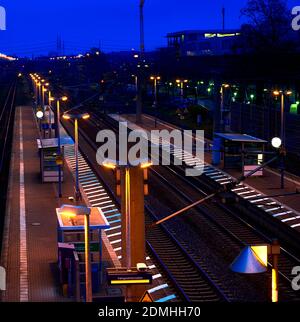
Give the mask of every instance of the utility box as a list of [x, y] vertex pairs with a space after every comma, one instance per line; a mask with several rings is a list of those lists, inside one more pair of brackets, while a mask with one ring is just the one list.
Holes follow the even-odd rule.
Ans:
[[40, 161], [40, 170], [42, 182], [45, 183], [59, 182], [59, 164], [61, 167], [61, 179], [63, 183], [63, 162], [62, 162], [64, 154], [64, 146], [68, 145], [72, 145], [74, 144], [73, 140], [69, 137], [61, 138], [61, 153], [59, 156], [58, 140], [57, 138], [49, 139], [37, 139], [37, 143], [39, 151]]
[[[79, 261], [80, 286], [81, 294], [85, 294], [85, 243], [84, 220], [84, 216], [71, 217], [61, 213], [59, 207], [56, 211], [58, 226], [58, 243], [70, 244], [74, 245], [74, 249], [78, 255]], [[96, 207], [91, 209], [90, 218], [90, 244], [91, 260], [92, 280], [93, 292], [98, 292], [102, 281], [102, 237], [101, 239], [102, 230], [111, 228], [106, 218], [100, 208]]]

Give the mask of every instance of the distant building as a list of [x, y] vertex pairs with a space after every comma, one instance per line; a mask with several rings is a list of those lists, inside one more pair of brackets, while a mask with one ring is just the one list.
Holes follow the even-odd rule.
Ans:
[[239, 29], [230, 29], [225, 30], [190, 30], [171, 33], [167, 35], [169, 49], [176, 49], [178, 53], [182, 56], [190, 56], [213, 55], [220, 55], [231, 54], [235, 53], [238, 38], [241, 34]]

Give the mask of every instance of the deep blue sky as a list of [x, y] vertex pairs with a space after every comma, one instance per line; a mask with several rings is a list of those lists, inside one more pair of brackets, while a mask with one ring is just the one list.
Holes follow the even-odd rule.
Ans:
[[[0, 0], [0, 5], [5, 7], [7, 12], [7, 31], [0, 31], [0, 52], [29, 56], [33, 53], [40, 54], [55, 50], [57, 33], [65, 40], [66, 52], [74, 52], [78, 53], [93, 46], [99, 46], [100, 41], [103, 51], [110, 51], [127, 50], [133, 48], [138, 48], [139, 35], [138, 6], [139, 0], [54, 0], [50, 1], [44, 0]], [[226, 28], [238, 28], [243, 21], [240, 16], [240, 10], [245, 4], [247, 0], [146, 0], [145, 9], [145, 31], [146, 49], [150, 50], [166, 44], [165, 35], [169, 32], [187, 29], [196, 29], [221, 28], [221, 10], [223, 3], [226, 9]], [[289, 0], [290, 5], [300, 4], [300, 0]]]

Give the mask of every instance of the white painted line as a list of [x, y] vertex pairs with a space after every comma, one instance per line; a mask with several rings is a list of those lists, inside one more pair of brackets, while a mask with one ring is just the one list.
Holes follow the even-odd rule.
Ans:
[[112, 203], [111, 205], [107, 206], [101, 207], [102, 212], [104, 208], [105, 209], [114, 207], [116, 206]]
[[79, 174], [79, 178], [82, 179], [89, 178], [93, 177], [94, 179], [95, 175], [91, 173], [89, 174], [83, 174], [85, 175]]
[[121, 232], [117, 232], [119, 233], [109, 234], [107, 236], [108, 238], [117, 237], [115, 236], [120, 236], [121, 234]]
[[149, 293], [153, 293], [157, 291], [161, 290], [168, 287], [168, 284], [163, 284], [161, 285], [160, 285], [156, 287], [149, 289], [148, 290]]
[[291, 226], [293, 228], [300, 227], [300, 222], [299, 224], [295, 224]]
[[247, 189], [247, 187], [244, 187], [240, 188], [236, 188], [231, 190], [233, 191], [236, 192], [234, 191], [238, 191], [242, 190]]
[[246, 196], [242, 196], [242, 198], [248, 200], [246, 199], [250, 199], [261, 196], [261, 194], [256, 194], [254, 195]]
[[121, 229], [121, 225], [116, 225], [118, 226], [114, 226], [108, 229], [105, 229], [105, 231], [110, 231], [118, 229]]
[[85, 188], [84, 189], [87, 187], [93, 187], [97, 186], [102, 187], [100, 183], [99, 182], [97, 183], [91, 184], [87, 184], [85, 183], [81, 185]]
[[224, 185], [228, 183], [231, 183], [233, 181], [225, 181], [220, 183], [222, 184], [220, 185]]
[[277, 207], [276, 207], [264, 210], [267, 212], [271, 212], [279, 209], [283, 209], [282, 208], [281, 206]]
[[100, 193], [98, 192], [100, 191], [95, 191], [91, 193], [87, 193], [88, 196], [89, 194], [89, 200], [92, 200], [92, 198], [97, 198], [103, 196], [107, 196], [107, 193], [106, 192]]
[[96, 205], [100, 205], [100, 206], [104, 204], [112, 203], [112, 201], [111, 200], [107, 201], [94, 204]]
[[282, 222], [286, 222], [298, 219], [300, 218], [300, 216], [295, 216], [297, 217], [293, 217], [281, 220]]
[[218, 182], [227, 181], [231, 178], [227, 177], [223, 177], [225, 178], [215, 180]]
[[157, 279], [158, 278], [162, 277], [162, 275], [160, 273], [152, 276], [153, 280]]
[[273, 217], [277, 217], [285, 215], [292, 213], [292, 211], [288, 211], [279, 213], [273, 215]]
[[20, 205], [20, 268], [20, 281], [19, 279], [20, 285], [20, 302], [29, 302], [28, 273], [28, 269], [27, 246], [27, 238], [26, 215], [25, 190], [24, 160], [24, 154], [23, 133], [22, 110], [20, 107], [20, 125], [19, 123], [20, 131], [19, 133], [20, 137], [20, 201], [19, 199]]
[[119, 251], [123, 248], [121, 247], [119, 247], [113, 250], [116, 252]]
[[109, 242], [113, 245], [114, 244], [121, 243], [121, 239], [119, 239]]
[[257, 203], [257, 202], [269, 200], [269, 198], [261, 198], [263, 199], [259, 199], [250, 201], [252, 203]]
[[211, 179], [215, 179], [216, 180], [214, 181], [218, 181], [216, 179], [219, 179], [217, 178], [221, 179], [219, 178], [227, 179], [229, 178], [222, 174], [218, 174], [220, 175], [212, 176], [211, 175]]
[[90, 194], [100, 191], [104, 191], [104, 189], [100, 190], [97, 190], [102, 188], [102, 187], [99, 183], [99, 187], [88, 188], [84, 188], [84, 190], [87, 195]]
[[239, 192], [236, 194], [241, 195], [252, 193], [256, 191], [254, 190], [248, 190], [244, 192]]
[[94, 199], [89, 199], [89, 201], [93, 203], [97, 201], [101, 201], [106, 199], [110, 199], [110, 198], [108, 195], [107, 197], [103, 197]]
[[149, 265], [148, 267], [149, 269], [153, 269], [157, 267], [154, 265]]
[[85, 179], [80, 179], [78, 180], [82, 183], [90, 183], [97, 182], [99, 181], [95, 178], [97, 177], [93, 177], [96, 179], [89, 178]]

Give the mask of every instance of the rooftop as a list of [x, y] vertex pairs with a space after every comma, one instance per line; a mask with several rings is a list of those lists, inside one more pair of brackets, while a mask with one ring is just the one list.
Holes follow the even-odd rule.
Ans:
[[217, 136], [226, 140], [234, 142], [238, 142], [253, 143], [267, 143], [267, 141], [245, 134], [231, 133], [216, 133], [216, 137]]
[[184, 35], [191, 34], [230, 34], [239, 33], [242, 31], [239, 29], [224, 29], [226, 30], [220, 29], [204, 29], [202, 30], [186, 30], [169, 33], [168, 32], [167, 37], [171, 37]]

